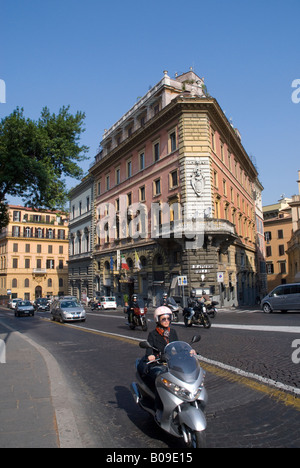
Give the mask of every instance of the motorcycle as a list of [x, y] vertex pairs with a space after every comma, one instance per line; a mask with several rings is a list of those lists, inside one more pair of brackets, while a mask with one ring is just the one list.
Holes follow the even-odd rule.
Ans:
[[178, 322], [179, 320], [179, 307], [177, 303], [175, 301], [173, 297], [169, 297], [165, 305], [171, 310], [172, 314], [172, 321], [174, 322]]
[[90, 304], [89, 304], [91, 308], [92, 311], [97, 310], [95, 309], [100, 310], [101, 308], [101, 303], [99, 299], [99, 301], [97, 300], [95, 301], [90, 301]]
[[190, 327], [194, 324], [195, 325], [201, 325], [205, 328], [210, 328], [211, 326], [211, 321], [209, 315], [207, 314], [206, 307], [203, 303], [199, 303], [197, 306], [184, 308], [183, 310], [183, 314], [184, 322], [186, 327]]
[[210, 317], [215, 318], [217, 314], [218, 309], [217, 311], [216, 305], [217, 305], [220, 303], [216, 301], [212, 301], [211, 303], [206, 305], [206, 309], [207, 313]]
[[[147, 384], [147, 380], [140, 374], [138, 367], [141, 359], [136, 359], [136, 372], [137, 382], [131, 383], [131, 390], [136, 403], [144, 410], [153, 416], [158, 426], [168, 433], [179, 438], [183, 438], [185, 443], [188, 447], [203, 448], [206, 444], [205, 430], [207, 425], [204, 410], [207, 403], [207, 394], [204, 384], [205, 371], [201, 367], [198, 358], [190, 354], [191, 346], [187, 343], [180, 341], [176, 341], [166, 345], [164, 352], [157, 361], [161, 364], [164, 360], [165, 372], [159, 374], [155, 380], [155, 390], [152, 390]], [[158, 393], [162, 403], [162, 410], [158, 413], [155, 403], [155, 391]], [[152, 348], [148, 341], [139, 343], [141, 348]], [[200, 340], [200, 336], [193, 336], [192, 344]]]
[[[133, 312], [132, 321], [129, 325], [130, 329], [134, 330], [137, 326], [141, 326], [142, 330], [143, 331], [147, 331], [148, 328], [146, 316], [147, 310], [147, 306], [144, 305], [143, 301], [139, 300], [137, 302], [137, 306], [133, 308]], [[128, 313], [128, 307], [125, 312], [125, 310], [124, 309], [124, 313]]]

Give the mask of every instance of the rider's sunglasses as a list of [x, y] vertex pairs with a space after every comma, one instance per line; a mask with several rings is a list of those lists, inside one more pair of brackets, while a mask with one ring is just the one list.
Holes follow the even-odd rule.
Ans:
[[170, 317], [161, 317], [161, 319], [159, 320], [164, 321], [170, 321]]

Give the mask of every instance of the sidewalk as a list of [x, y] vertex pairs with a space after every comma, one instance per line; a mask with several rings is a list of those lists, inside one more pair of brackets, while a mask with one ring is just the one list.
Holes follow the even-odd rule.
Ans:
[[18, 333], [10, 331], [0, 323], [0, 338], [5, 344], [5, 362], [0, 363], [0, 448], [59, 448], [59, 441], [56, 420], [51, 394], [49, 376], [47, 366], [40, 352]]

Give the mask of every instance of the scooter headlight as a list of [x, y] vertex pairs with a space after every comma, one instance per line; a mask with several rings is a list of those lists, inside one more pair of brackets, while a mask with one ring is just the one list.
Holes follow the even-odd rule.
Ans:
[[197, 388], [195, 392], [191, 392], [187, 389], [185, 387], [181, 387], [170, 381], [162, 377], [161, 381], [164, 387], [168, 389], [168, 390], [179, 398], [186, 401], [192, 401], [196, 400], [199, 396], [201, 392], [203, 385], [200, 386], [202, 387]]

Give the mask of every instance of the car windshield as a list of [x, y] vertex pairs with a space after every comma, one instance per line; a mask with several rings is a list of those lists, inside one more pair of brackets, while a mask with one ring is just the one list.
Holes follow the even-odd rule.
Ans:
[[184, 342], [179, 341], [169, 343], [166, 347], [164, 351], [166, 359], [169, 369], [175, 377], [182, 379], [188, 383], [196, 380], [200, 371], [200, 365], [198, 360], [193, 356], [191, 356], [190, 352], [192, 349], [190, 345]]
[[61, 308], [65, 309], [67, 308], [71, 308], [78, 307], [78, 304], [74, 301], [65, 301], [61, 303]]
[[20, 306], [31, 306], [31, 305], [30, 301], [19, 301], [18, 304]]

